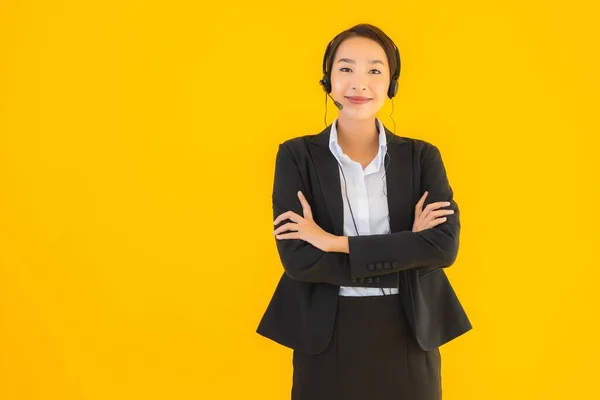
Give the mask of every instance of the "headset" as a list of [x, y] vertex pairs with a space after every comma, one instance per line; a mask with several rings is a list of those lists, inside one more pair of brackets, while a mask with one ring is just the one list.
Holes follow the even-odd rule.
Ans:
[[[328, 96], [332, 99], [334, 103], [339, 110], [343, 109], [343, 105], [334, 99], [330, 94], [332, 89], [330, 77], [330, 71], [327, 71], [327, 61], [330, 55], [332, 45], [340, 34], [338, 34], [327, 46], [323, 59], [322, 67], [323, 75], [322, 79], [319, 82]], [[391, 99], [396, 95], [398, 88], [398, 80], [401, 68], [401, 63], [399, 51], [396, 45], [392, 42], [394, 47], [397, 64], [397, 69], [392, 76], [390, 82], [387, 93], [388, 97]], [[348, 206], [357, 235], [360, 236], [349, 199], [347, 189], [347, 184], [344, 172], [342, 167], [338, 160], [338, 165], [344, 181], [344, 189]], [[386, 152], [384, 159], [385, 172], [381, 180], [385, 180], [390, 157], [387, 151], [387, 142], [386, 145]], [[388, 160], [387, 165], [385, 162], [385, 156], [387, 156]], [[382, 295], [386, 295], [384, 290], [381, 288]], [[390, 220], [388, 214], [388, 223]], [[387, 197], [387, 193], [384, 193]]]
[[[332, 40], [331, 40], [327, 46], [323, 59], [322, 64], [323, 77], [319, 82], [327, 94], [330, 94], [332, 90], [331, 80], [330, 77], [331, 71], [327, 71], [327, 61], [330, 55], [331, 49], [333, 44], [339, 35], [339, 34]], [[387, 93], [388, 97], [391, 99], [396, 95], [398, 88], [398, 81], [400, 73], [401, 67], [401, 63], [399, 51], [396, 45], [390, 40], [394, 47], [394, 51], [397, 64], [397, 68], [391, 78]], [[342, 105], [332, 98], [339, 110]]]

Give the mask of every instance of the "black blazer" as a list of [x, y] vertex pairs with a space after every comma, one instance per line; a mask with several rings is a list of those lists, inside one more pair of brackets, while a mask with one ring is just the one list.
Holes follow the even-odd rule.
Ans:
[[[332, 335], [340, 286], [397, 287], [407, 316], [418, 343], [425, 350], [433, 349], [470, 330], [472, 326], [451, 285], [444, 270], [455, 262], [459, 248], [460, 216], [438, 147], [422, 140], [398, 136], [386, 129], [389, 157], [386, 178], [391, 233], [349, 237], [349, 254], [323, 251], [300, 239], [275, 240], [284, 271], [256, 332], [282, 345], [310, 354], [321, 353], [327, 346]], [[273, 218], [290, 209], [303, 216], [297, 193], [301, 189], [310, 205], [315, 221], [324, 231], [343, 236], [343, 202], [337, 161], [329, 149], [330, 124], [322, 133], [292, 138], [279, 145], [276, 161], [272, 199]], [[425, 191], [430, 191], [423, 207], [432, 202], [449, 201], [455, 213], [447, 216], [447, 221], [433, 228], [418, 232], [412, 232], [416, 203]]]

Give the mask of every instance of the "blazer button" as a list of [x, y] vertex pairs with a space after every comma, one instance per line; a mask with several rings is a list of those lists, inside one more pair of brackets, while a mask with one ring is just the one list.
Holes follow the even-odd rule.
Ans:
[[377, 263], [376, 266], [377, 270], [381, 270], [383, 267], [382, 263]]
[[396, 261], [395, 260], [392, 264], [392, 265], [394, 268], [398, 268], [399, 267], [399, 263]]
[[368, 264], [367, 268], [371, 271], [373, 271], [375, 269], [375, 265], [373, 264]]
[[370, 277], [366, 279], [367, 283], [371, 284], [373, 281], [374, 280]]
[[362, 278], [358, 278], [358, 282], [361, 283], [363, 283], [364, 279]]
[[378, 277], [375, 278], [375, 283], [380, 283], [381, 279]]
[[355, 277], [353, 277], [352, 280], [352, 282], [356, 283], [357, 282], [357, 278]]
[[384, 264], [384, 268], [386, 269], [390, 269], [391, 265], [390, 262], [385, 262]]

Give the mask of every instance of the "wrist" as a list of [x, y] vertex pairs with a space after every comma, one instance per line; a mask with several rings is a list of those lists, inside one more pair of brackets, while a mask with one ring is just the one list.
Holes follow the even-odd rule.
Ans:
[[332, 252], [349, 253], [348, 237], [344, 236], [333, 236], [332, 239], [331, 249], [330, 251]]

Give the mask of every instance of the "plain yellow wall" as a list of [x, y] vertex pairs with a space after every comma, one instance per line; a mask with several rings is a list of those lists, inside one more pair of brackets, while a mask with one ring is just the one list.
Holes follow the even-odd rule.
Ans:
[[[327, 2], [138, 2], [122, 1], [3, 1], [0, 5], [0, 399], [287, 399], [291, 383], [291, 351], [254, 333], [282, 271], [272, 235], [271, 190], [277, 144], [294, 136], [321, 132], [324, 126], [324, 94], [319, 85], [322, 55], [328, 41], [338, 32], [362, 21], [378, 25], [398, 43], [403, 63], [399, 93], [393, 105], [397, 134], [431, 141], [440, 148], [461, 212], [462, 229], [460, 255], [448, 273], [474, 325], [473, 331], [442, 347], [444, 399], [599, 399], [596, 375], [599, 355], [598, 164], [599, 105], [598, 10], [591, 1]], [[394, 129], [389, 101], [379, 115], [388, 128]], [[328, 123], [338, 113], [329, 100]]]

